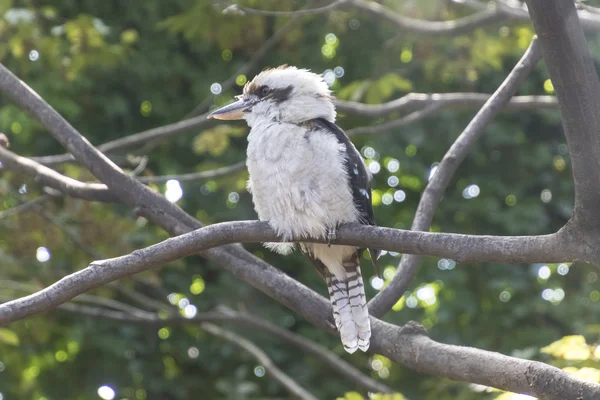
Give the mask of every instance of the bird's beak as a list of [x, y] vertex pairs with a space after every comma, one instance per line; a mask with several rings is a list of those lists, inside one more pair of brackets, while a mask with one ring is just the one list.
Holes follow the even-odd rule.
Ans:
[[236, 102], [220, 108], [214, 111], [207, 116], [208, 119], [212, 118], [222, 120], [235, 120], [244, 119], [244, 109], [249, 108], [249, 103], [245, 102], [243, 98], [239, 98]]

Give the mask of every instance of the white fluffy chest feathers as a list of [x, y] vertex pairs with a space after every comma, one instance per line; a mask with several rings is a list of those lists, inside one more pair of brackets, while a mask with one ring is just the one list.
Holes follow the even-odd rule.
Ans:
[[325, 229], [341, 222], [355, 221], [357, 216], [345, 166], [346, 149], [344, 144], [339, 143], [335, 136], [323, 130], [312, 130], [308, 127], [291, 124], [272, 123], [264, 126], [254, 125], [248, 138], [247, 164], [250, 175], [248, 187], [252, 194], [254, 205], [260, 219], [267, 221], [281, 234], [288, 237], [299, 234], [322, 235]]

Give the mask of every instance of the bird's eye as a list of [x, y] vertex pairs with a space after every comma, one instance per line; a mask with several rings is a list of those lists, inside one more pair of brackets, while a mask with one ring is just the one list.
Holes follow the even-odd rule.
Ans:
[[268, 95], [270, 92], [270, 88], [267, 86], [263, 86], [260, 88], [259, 95], [260, 97], [264, 97]]

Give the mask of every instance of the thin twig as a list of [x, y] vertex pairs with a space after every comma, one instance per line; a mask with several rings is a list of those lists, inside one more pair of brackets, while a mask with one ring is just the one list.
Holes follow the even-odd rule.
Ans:
[[[70, 303], [59, 305], [58, 309], [95, 318], [103, 318], [124, 323], [142, 324], [156, 326], [178, 326], [186, 324], [199, 325], [206, 322], [224, 322], [260, 330], [297, 347], [307, 354], [311, 355], [323, 361], [333, 370], [339, 373], [350, 381], [357, 384], [366, 390], [379, 393], [390, 393], [395, 392], [390, 387], [364, 374], [352, 365], [326, 348], [312, 341], [297, 334], [275, 325], [255, 315], [235, 311], [225, 306], [218, 306], [218, 312], [210, 312], [198, 313], [192, 318], [186, 318], [178, 314], [165, 318], [160, 318], [157, 314], [139, 315], [134, 315], [124, 312], [116, 311]], [[157, 309], [163, 309], [162, 305]]]
[[161, 182], [165, 182], [169, 180], [177, 180], [181, 182], [188, 181], [195, 181], [212, 179], [233, 173], [245, 169], [245, 161], [243, 161], [232, 165], [211, 170], [196, 172], [197, 173], [182, 174], [158, 176], [149, 176], [139, 177], [138, 181], [146, 183], [151, 182], [156, 183]]
[[441, 106], [437, 103], [434, 103], [427, 106], [421, 110], [415, 111], [401, 118], [377, 125], [360, 127], [349, 129], [347, 132], [348, 136], [363, 134], [377, 134], [402, 127], [412, 123], [414, 123], [427, 117], [439, 110]]
[[34, 209], [42, 203], [46, 201], [52, 197], [49, 195], [43, 195], [37, 198], [20, 204], [14, 207], [0, 212], [0, 220], [4, 219], [9, 217], [29, 210]]
[[[206, 119], [207, 113], [187, 119], [174, 123], [133, 134], [101, 144], [97, 146], [97, 149], [105, 153], [130, 147], [135, 146], [154, 140], [167, 138], [171, 136], [190, 131], [190, 130], [199, 129], [212, 125], [214, 121]], [[64, 154], [38, 157], [31, 158], [37, 162], [49, 166], [76, 160], [71, 153]]]
[[20, 171], [35, 178], [36, 181], [43, 185], [50, 187], [70, 196], [93, 201], [110, 202], [118, 202], [118, 200], [104, 184], [94, 183], [84, 183], [74, 179], [65, 176], [53, 170], [30, 159], [16, 155], [10, 151], [0, 147], [0, 160], [6, 168]]
[[215, 336], [226, 340], [242, 348], [254, 356], [255, 359], [264, 367], [266, 372], [270, 375], [283, 386], [293, 395], [304, 400], [317, 400], [317, 398], [311, 394], [277, 367], [264, 351], [252, 342], [245, 338], [234, 333], [218, 327], [212, 324], [202, 323], [201, 328]]
[[[461, 108], [468, 108], [481, 107], [490, 99], [491, 95], [482, 93], [410, 93], [402, 97], [382, 104], [366, 104], [357, 102], [338, 100], [335, 103], [337, 110], [342, 112], [372, 117], [379, 117], [393, 112], [412, 111], [416, 108], [423, 108], [434, 104], [438, 104], [442, 107]], [[509, 111], [518, 111], [540, 109], [558, 109], [558, 102], [554, 96], [514, 96], [506, 105], [504, 110]]]
[[299, 16], [316, 15], [332, 11], [347, 3], [351, 3], [353, 0], [336, 0], [326, 6], [315, 8], [311, 8], [302, 10], [290, 11], [273, 11], [257, 9], [242, 6], [235, 4], [224, 10], [224, 13], [227, 12], [247, 14], [251, 15], [274, 16], [286, 17], [295, 16]]
[[489, 26], [490, 24], [507, 20], [506, 15], [500, 12], [494, 7], [477, 12], [469, 16], [450, 21], [427, 21], [415, 19], [403, 16], [384, 6], [376, 2], [361, 0], [353, 0], [348, 4], [359, 10], [367, 12], [381, 20], [388, 21], [400, 29], [406, 31], [422, 35], [434, 35], [455, 36], [465, 34], [473, 31], [478, 28]]
[[[483, 133], [487, 126], [514, 94], [527, 75], [536, 65], [541, 56], [541, 50], [536, 38], [534, 37], [528, 49], [508, 76], [471, 121], [445, 154], [436, 171], [426, 187], [419, 203], [411, 229], [417, 231], [425, 231], [429, 229], [436, 209], [449, 183], [462, 161], [466, 158], [475, 142]], [[395, 275], [388, 285], [369, 302], [369, 308], [370, 314], [379, 317], [385, 314], [402, 296], [415, 275], [419, 259], [418, 256], [404, 254]]]

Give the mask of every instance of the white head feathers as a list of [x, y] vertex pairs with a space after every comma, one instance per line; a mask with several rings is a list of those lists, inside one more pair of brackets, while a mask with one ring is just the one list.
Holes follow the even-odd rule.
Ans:
[[259, 74], [250, 82], [245, 85], [243, 92], [244, 100], [257, 102], [245, 114], [248, 125], [252, 126], [257, 120], [265, 118], [291, 123], [300, 123], [317, 118], [324, 118], [331, 122], [335, 122], [336, 114], [331, 93], [327, 84], [320, 75], [313, 73], [306, 69], [301, 69], [291, 66], [284, 65], [276, 68], [265, 70]]

